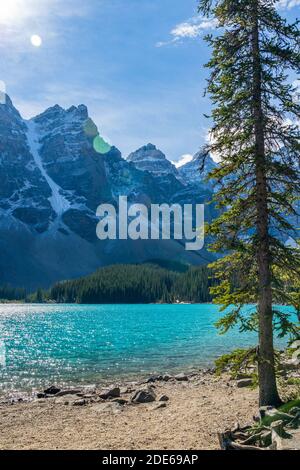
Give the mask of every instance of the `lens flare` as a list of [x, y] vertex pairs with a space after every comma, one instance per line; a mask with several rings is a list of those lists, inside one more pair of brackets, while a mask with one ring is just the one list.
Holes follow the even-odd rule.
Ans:
[[83, 129], [85, 133], [88, 137], [95, 137], [99, 135], [99, 133], [97, 127], [90, 117], [88, 118], [84, 124]]
[[32, 35], [31, 38], [31, 44], [35, 47], [40, 47], [42, 44], [42, 38], [38, 35]]
[[100, 154], [104, 154], [108, 153], [111, 149], [111, 146], [106, 142], [104, 140], [100, 135], [98, 135], [94, 138], [93, 142], [93, 146], [95, 151]]

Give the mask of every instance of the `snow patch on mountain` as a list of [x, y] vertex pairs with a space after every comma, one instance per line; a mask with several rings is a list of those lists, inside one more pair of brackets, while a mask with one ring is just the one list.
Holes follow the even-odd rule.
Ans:
[[40, 145], [39, 141], [39, 137], [36, 124], [33, 120], [29, 120], [26, 124], [27, 124], [27, 139], [30, 150], [35, 162], [41, 173], [44, 178], [48, 184], [52, 192], [52, 195], [49, 200], [53, 209], [59, 217], [61, 215], [69, 209], [70, 209], [71, 205], [67, 199], [61, 194], [61, 189], [53, 180], [47, 173], [44, 167], [39, 153]]
[[209, 155], [205, 158], [203, 167], [203, 152], [199, 151], [194, 155], [193, 159], [178, 168], [178, 171], [181, 178], [187, 185], [193, 184], [198, 185], [203, 183], [209, 188], [211, 187], [211, 183], [209, 183], [206, 179], [209, 173], [215, 168], [216, 168], [216, 164], [213, 160]]
[[[47, 287], [58, 280], [79, 277], [96, 270], [100, 266], [117, 263], [138, 263], [157, 258], [166, 259], [175, 258], [187, 264], [198, 264], [203, 262], [201, 255], [184, 250], [184, 246], [176, 240], [109, 240], [102, 242], [96, 238], [96, 228], [99, 219], [95, 216], [97, 206], [104, 203], [115, 204], [120, 195], [127, 195], [129, 205], [138, 203], [147, 205], [167, 203], [183, 205], [209, 201], [212, 192], [206, 184], [195, 184], [182, 176], [175, 167], [158, 148], [151, 144], [146, 145], [132, 154], [128, 160], [123, 159], [119, 150], [113, 147], [105, 154], [98, 154], [93, 145], [94, 135], [98, 134], [98, 130], [89, 117], [85, 105], [74, 106], [66, 110], [56, 105], [29, 121], [23, 120], [8, 98], [5, 105], [0, 105], [0, 131], [1, 135], [0, 156], [0, 254], [0, 271], [5, 274], [1, 281], [34, 289], [40, 286]], [[206, 208], [206, 217], [209, 222], [215, 215], [215, 208], [211, 205]], [[190, 167], [190, 173], [201, 180], [201, 176]]]

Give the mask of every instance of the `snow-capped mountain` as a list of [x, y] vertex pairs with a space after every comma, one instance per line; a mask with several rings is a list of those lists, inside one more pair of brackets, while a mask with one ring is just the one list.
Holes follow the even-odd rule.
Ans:
[[[95, 215], [98, 205], [104, 203], [116, 204], [119, 195], [126, 195], [131, 203], [140, 202], [149, 205], [153, 203], [200, 203], [210, 199], [212, 190], [196, 169], [196, 159], [178, 170], [154, 145], [148, 144], [130, 155], [127, 160], [123, 159], [119, 150], [115, 147], [107, 148], [104, 153], [99, 152], [99, 146], [95, 145], [95, 139], [102, 141], [97, 128], [90, 118], [86, 106], [72, 107], [66, 110], [56, 105], [28, 121], [24, 120], [7, 95], [6, 103], [0, 105], [0, 284], [8, 283], [29, 288], [47, 286], [57, 280], [77, 277], [91, 272], [101, 266], [118, 262], [142, 262], [156, 258], [169, 259], [196, 264], [203, 263], [208, 258], [205, 250], [200, 253], [187, 252], [182, 244], [173, 240], [129, 240], [99, 241], [96, 236], [96, 227], [98, 220]], [[210, 219], [215, 211], [210, 204], [207, 209], [206, 219]]]
[[132, 153], [128, 156], [127, 161], [132, 162], [136, 168], [142, 171], [147, 171], [152, 174], [156, 176], [163, 176], [172, 174], [177, 178], [178, 174], [176, 167], [166, 158], [165, 154], [158, 149], [153, 144], [149, 143], [149, 144], [144, 146]]
[[214, 161], [209, 155], [205, 157], [204, 164], [204, 168], [202, 168], [203, 164], [203, 153], [199, 150], [194, 156], [192, 160], [184, 165], [178, 168], [178, 172], [180, 176], [182, 181], [189, 185], [194, 184], [196, 185], [203, 184], [211, 186], [211, 183], [207, 183], [207, 177], [210, 172], [216, 167], [216, 163]]

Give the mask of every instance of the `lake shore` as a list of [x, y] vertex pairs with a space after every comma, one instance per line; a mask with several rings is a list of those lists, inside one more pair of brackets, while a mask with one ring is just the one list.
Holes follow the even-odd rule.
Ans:
[[[48, 306], [27, 306], [3, 306], [0, 315], [2, 329], [5, 340], [3, 351], [4, 366], [0, 370], [3, 393], [11, 396], [0, 398], [0, 449], [215, 449], [219, 447], [217, 434], [239, 422], [242, 426], [252, 422], [252, 417], [258, 413], [258, 390], [238, 387], [238, 383], [227, 376], [218, 377], [206, 367], [213, 363], [215, 357], [240, 347], [249, 347], [257, 341], [251, 334], [243, 335], [233, 330], [221, 338], [213, 325], [219, 314], [216, 306], [179, 305], [175, 308], [167, 305], [131, 306]], [[145, 403], [137, 403], [136, 393], [153, 396]], [[42, 390], [52, 384], [61, 389]], [[32, 389], [39, 391], [39, 397], [31, 394]], [[149, 378], [152, 373], [163, 375]]]
[[[131, 382], [120, 386], [120, 396], [116, 398], [99, 398], [104, 391], [88, 389], [82, 390], [78, 393], [63, 394], [29, 401], [9, 403], [4, 401], [0, 405], [0, 449], [99, 449], [104, 450], [125, 449], [219, 449], [217, 433], [229, 427], [233, 427], [238, 421], [242, 426], [252, 421], [252, 417], [258, 410], [258, 392], [249, 388], [238, 388], [237, 383], [226, 376], [218, 377], [208, 371], [190, 375], [184, 378], [152, 379], [146, 383]], [[147, 403], [132, 403], [132, 397], [140, 390], [148, 390], [155, 395], [155, 401]], [[159, 401], [163, 396], [165, 401]]]

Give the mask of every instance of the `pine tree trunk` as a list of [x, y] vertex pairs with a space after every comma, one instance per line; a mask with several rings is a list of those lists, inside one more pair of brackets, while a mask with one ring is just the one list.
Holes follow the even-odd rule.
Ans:
[[271, 267], [269, 235], [268, 192], [266, 174], [266, 160], [264, 130], [264, 116], [262, 106], [262, 94], [261, 87], [262, 73], [260, 57], [258, 13], [258, 4], [255, 0], [253, 7], [252, 53], [253, 55], [253, 111], [255, 131], [255, 150], [256, 184], [257, 236], [257, 254], [258, 270], [259, 292], [258, 304], [259, 324], [259, 362], [258, 366], [259, 384], [259, 406], [270, 405], [276, 406], [281, 403], [277, 388], [274, 361], [273, 328], [272, 292], [271, 285]]

